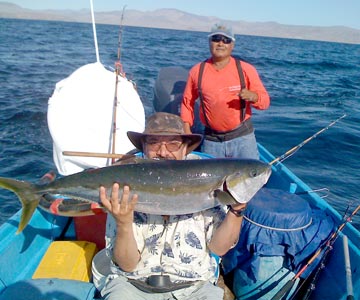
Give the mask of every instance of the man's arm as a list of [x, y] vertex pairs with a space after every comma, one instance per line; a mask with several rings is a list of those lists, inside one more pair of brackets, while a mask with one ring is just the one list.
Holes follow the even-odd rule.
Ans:
[[247, 63], [242, 63], [243, 68], [245, 77], [248, 84], [248, 89], [245, 89], [239, 93], [245, 93], [244, 98], [251, 103], [254, 108], [261, 110], [267, 109], [270, 105], [270, 97], [262, 82], [258, 73], [254, 66]]
[[183, 97], [180, 109], [180, 116], [184, 122], [188, 124], [188, 130], [190, 131], [184, 131], [187, 133], [191, 133], [190, 129], [194, 122], [194, 110], [195, 102], [198, 97], [198, 91], [196, 78], [196, 71], [198, 67], [197, 65], [190, 70], [186, 85], [183, 93]]
[[113, 186], [110, 199], [107, 198], [105, 187], [100, 187], [100, 199], [103, 205], [114, 218], [116, 223], [116, 234], [113, 252], [113, 260], [122, 270], [128, 272], [133, 271], [141, 258], [138, 249], [133, 230], [134, 208], [137, 202], [138, 196], [134, 194], [129, 202], [130, 194], [129, 186], [124, 186], [120, 202], [119, 199], [119, 186], [116, 182]]
[[[243, 217], [237, 215], [233, 212], [229, 210], [226, 215], [224, 220], [214, 233], [212, 238], [208, 246], [211, 251], [216, 254], [220, 256], [225, 255], [238, 241], [241, 229], [241, 225], [242, 223]], [[236, 212], [246, 208], [246, 204], [238, 204], [235, 206], [234, 204], [233, 208]]]

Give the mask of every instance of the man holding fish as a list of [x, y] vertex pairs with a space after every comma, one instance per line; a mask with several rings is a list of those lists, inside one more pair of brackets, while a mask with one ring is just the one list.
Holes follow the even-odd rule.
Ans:
[[[196, 213], [183, 215], [158, 215], [146, 214], [135, 211], [139, 195], [131, 193], [129, 186], [124, 186], [121, 193], [119, 184], [115, 183], [109, 198], [104, 187], [100, 187], [100, 200], [109, 213], [106, 230], [107, 255], [111, 258], [111, 266], [112, 274], [108, 276], [105, 286], [100, 292], [106, 300], [117, 299], [223, 299], [223, 290], [215, 285], [219, 272], [218, 267], [219, 257], [223, 255], [236, 244], [239, 237], [243, 213], [246, 207], [246, 203], [238, 203], [230, 207], [228, 211], [222, 205]], [[144, 133], [129, 132], [128, 137], [136, 147], [143, 152], [146, 158], [161, 160], [182, 160], [201, 143], [202, 136], [197, 134], [185, 134], [184, 125], [180, 117], [166, 113], [156, 113], [148, 119]]]
[[[112, 274], [107, 277], [105, 286], [100, 288], [105, 299], [222, 299], [223, 290], [214, 285], [218, 277], [218, 261], [238, 240], [245, 205], [267, 181], [271, 173], [270, 165], [259, 160], [222, 158], [214, 159], [184, 159], [200, 144], [202, 136], [194, 134], [185, 134], [183, 122], [179, 116], [165, 113], [158, 113], [149, 118], [144, 133], [129, 132], [128, 136], [134, 145], [143, 152], [146, 159], [139, 159], [135, 162], [88, 170], [56, 179], [53, 175], [37, 184], [9, 178], [0, 177], [0, 188], [8, 189], [17, 195], [22, 204], [21, 218], [18, 227], [18, 233], [25, 229], [34, 211], [39, 208], [52, 214], [70, 217], [91, 215], [104, 211], [109, 214], [106, 237], [108, 255], [112, 262]], [[107, 192], [112, 188], [111, 196], [107, 198]]]

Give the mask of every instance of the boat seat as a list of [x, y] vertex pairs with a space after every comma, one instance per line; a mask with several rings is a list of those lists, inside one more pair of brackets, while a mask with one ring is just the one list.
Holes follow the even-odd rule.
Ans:
[[5, 288], [0, 295], [0, 300], [24, 300], [22, 299], [31, 300], [50, 299], [63, 300], [89, 300], [100, 299], [97, 291], [95, 287], [92, 283], [74, 280], [59, 279], [55, 278], [51, 278], [49, 279], [32, 279], [19, 281]]

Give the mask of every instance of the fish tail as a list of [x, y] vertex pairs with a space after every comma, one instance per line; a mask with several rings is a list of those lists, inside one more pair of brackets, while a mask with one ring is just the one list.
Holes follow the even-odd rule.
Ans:
[[0, 177], [0, 187], [11, 191], [15, 193], [19, 199], [22, 205], [22, 212], [19, 225], [18, 226], [17, 234], [21, 232], [25, 228], [32, 216], [35, 210], [39, 203], [39, 197], [35, 190], [34, 185], [28, 182], [16, 180], [13, 179]]

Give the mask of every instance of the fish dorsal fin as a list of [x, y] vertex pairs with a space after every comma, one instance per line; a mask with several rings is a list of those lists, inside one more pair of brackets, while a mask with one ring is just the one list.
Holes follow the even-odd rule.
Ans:
[[120, 159], [116, 161], [113, 165], [120, 165], [129, 164], [138, 163], [139, 157], [136, 156], [132, 154], [124, 154]]
[[123, 157], [115, 162], [114, 165], [134, 164], [146, 163], [151, 162], [155, 162], [159, 160], [149, 159], [141, 157], [131, 154], [125, 154]]
[[53, 171], [49, 171], [49, 172], [42, 176], [42, 177], [39, 181], [39, 185], [46, 185], [54, 181], [56, 177], [56, 173]]

